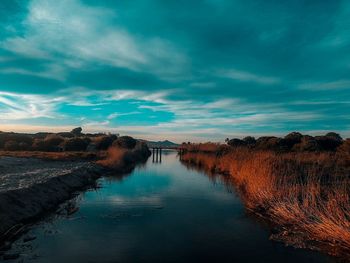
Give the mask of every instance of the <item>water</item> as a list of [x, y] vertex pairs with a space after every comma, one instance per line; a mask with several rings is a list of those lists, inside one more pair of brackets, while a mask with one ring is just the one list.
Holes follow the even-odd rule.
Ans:
[[145, 166], [138, 168], [128, 176], [100, 180], [101, 189], [84, 193], [78, 199], [80, 211], [68, 218], [60, 217], [40, 223], [30, 231], [28, 235], [35, 235], [38, 239], [24, 244], [19, 240], [15, 246], [22, 250], [21, 262], [48, 262], [52, 263], [73, 262], [264, 262], [331, 262], [326, 256], [310, 251], [285, 247], [281, 244], [269, 240], [269, 233], [267, 229], [246, 214], [240, 199], [220, 179], [214, 180], [201, 172], [188, 169], [180, 163], [175, 152], [164, 152], [161, 163], [153, 163], [151, 157]]

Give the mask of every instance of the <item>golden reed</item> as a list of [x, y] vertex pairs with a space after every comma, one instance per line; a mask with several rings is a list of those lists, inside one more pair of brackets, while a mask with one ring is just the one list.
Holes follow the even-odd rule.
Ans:
[[211, 173], [222, 173], [227, 174], [240, 193], [247, 209], [268, 220], [276, 226], [278, 231], [270, 237], [276, 240], [283, 241], [288, 244], [297, 247], [308, 247], [314, 249], [321, 250], [333, 255], [344, 256], [350, 256], [350, 201], [349, 197], [350, 183], [350, 154], [342, 152], [286, 153], [278, 153], [270, 151], [258, 151], [247, 148], [231, 148], [216, 144], [209, 143], [198, 145], [191, 145], [182, 157], [183, 162], [200, 167]]

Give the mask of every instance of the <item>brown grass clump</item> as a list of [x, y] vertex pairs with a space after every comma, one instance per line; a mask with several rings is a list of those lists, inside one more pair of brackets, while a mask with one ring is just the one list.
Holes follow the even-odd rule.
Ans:
[[23, 158], [37, 158], [47, 160], [52, 160], [57, 161], [61, 160], [65, 161], [84, 160], [94, 160], [101, 159], [106, 157], [106, 152], [99, 152], [95, 153], [85, 152], [53, 152], [31, 151], [0, 151], [0, 156], [16, 157]]
[[236, 148], [222, 154], [213, 154], [187, 151], [182, 157], [182, 161], [199, 166], [211, 173], [216, 172], [226, 173], [237, 188], [247, 208], [251, 211], [269, 220], [278, 226], [278, 232], [272, 235], [273, 239], [282, 241], [297, 247], [309, 247], [324, 250], [331, 254], [350, 256], [350, 155], [338, 152], [296, 153], [297, 152], [279, 153], [268, 151], [254, 151], [247, 148]]
[[132, 170], [137, 164], [145, 162], [151, 154], [146, 144], [138, 141], [137, 140], [133, 148], [130, 148], [118, 146], [112, 146], [108, 149], [106, 157], [102, 160], [98, 161], [97, 163], [103, 166], [124, 172]]
[[121, 167], [124, 165], [124, 159], [126, 152], [126, 150], [121, 148], [111, 147], [110, 147], [107, 152], [107, 156], [105, 159], [97, 161], [97, 163], [103, 166], [108, 167], [114, 168]]

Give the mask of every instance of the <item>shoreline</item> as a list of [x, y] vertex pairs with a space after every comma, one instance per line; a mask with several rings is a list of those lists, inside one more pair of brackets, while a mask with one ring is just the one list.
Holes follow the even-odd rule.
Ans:
[[38, 219], [43, 215], [55, 209], [60, 204], [69, 199], [73, 193], [79, 190], [83, 190], [88, 187], [94, 184], [98, 178], [102, 176], [105, 169], [93, 164], [88, 164], [87, 166], [75, 170], [69, 173], [48, 179], [46, 182], [35, 184], [27, 188], [21, 188], [7, 191], [0, 193], [0, 242], [3, 243], [15, 237], [22, 227]]
[[[44, 215], [53, 211], [61, 204], [70, 199], [75, 192], [85, 190], [95, 184], [97, 179], [112, 174], [122, 174], [130, 172], [138, 165], [146, 161], [150, 157], [150, 152], [137, 148], [130, 150], [126, 150], [120, 158], [128, 157], [128, 162], [120, 162], [118, 166], [111, 167], [102, 165], [95, 162], [88, 162], [84, 165], [67, 173], [52, 177], [41, 183], [33, 184], [28, 187], [18, 188], [0, 192], [0, 251], [7, 250], [7, 246], [23, 232], [23, 228], [27, 225], [41, 219]], [[28, 162], [30, 159], [28, 155], [22, 158], [18, 157], [14, 159], [21, 159]], [[44, 158], [44, 162], [52, 162], [52, 160], [48, 160]]]
[[[340, 204], [333, 204], [334, 208], [325, 208], [331, 201], [329, 196], [324, 200], [311, 200], [312, 194], [305, 198], [312, 189], [307, 188], [308, 175], [318, 177], [313, 174], [314, 170], [327, 176], [333, 171], [331, 167], [322, 167], [324, 156], [320, 155], [319, 162], [316, 166], [302, 159], [297, 161], [293, 155], [282, 156], [271, 152], [245, 152], [241, 154], [239, 148], [236, 152], [220, 155], [215, 153], [193, 152], [186, 152], [181, 157], [181, 161], [187, 166], [197, 168], [207, 173], [224, 176], [231, 185], [236, 189], [248, 212], [265, 221], [271, 228], [270, 239], [297, 248], [306, 248], [322, 252], [336, 257], [345, 258], [350, 255], [350, 249], [348, 245], [347, 227], [342, 222], [340, 213], [339, 218], [333, 217], [332, 210], [338, 216], [338, 208], [341, 208]], [[305, 180], [304, 189], [298, 189], [298, 194], [292, 193], [298, 186], [293, 182], [289, 184], [284, 183], [292, 180], [298, 175], [299, 180]], [[320, 185], [320, 193], [325, 194], [321, 187], [329, 187]], [[333, 173], [339, 173], [341, 168]], [[284, 168], [286, 163], [288, 169]], [[342, 177], [338, 174], [334, 176]]]

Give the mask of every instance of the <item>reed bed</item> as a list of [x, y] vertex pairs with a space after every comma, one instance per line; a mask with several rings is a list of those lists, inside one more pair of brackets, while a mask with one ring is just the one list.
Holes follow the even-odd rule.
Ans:
[[349, 195], [350, 185], [349, 175], [350, 175], [349, 155], [340, 152], [290, 153], [278, 153], [271, 151], [257, 151], [247, 148], [241, 148], [229, 149], [225, 146], [205, 144], [193, 146], [181, 157], [184, 162], [200, 167], [211, 173], [226, 173], [238, 190], [248, 210], [272, 222], [276, 231], [270, 238], [281, 241], [296, 247], [307, 247], [325, 251], [329, 254], [343, 256], [350, 256], [350, 199]]

